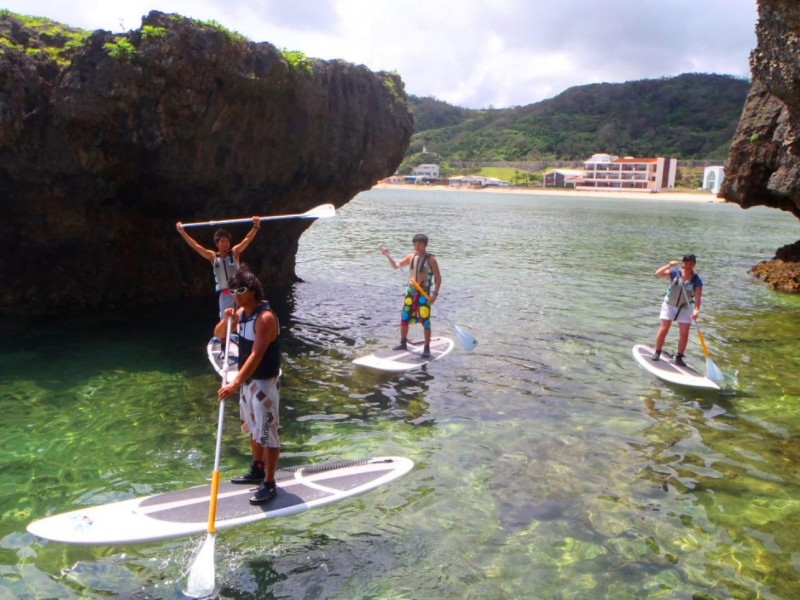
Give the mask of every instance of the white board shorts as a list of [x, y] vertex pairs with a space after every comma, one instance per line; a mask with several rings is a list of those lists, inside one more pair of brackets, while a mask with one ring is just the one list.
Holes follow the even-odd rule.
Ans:
[[675, 321], [676, 313], [677, 315], [677, 323], [687, 324], [691, 324], [691, 318], [693, 313], [693, 309], [691, 305], [681, 309], [679, 313], [676, 307], [663, 302], [661, 307], [660, 316], [661, 320]]
[[243, 432], [249, 433], [254, 441], [265, 447], [280, 448], [279, 433], [279, 395], [280, 385], [278, 376], [270, 379], [252, 379], [242, 385], [239, 406], [240, 416]]

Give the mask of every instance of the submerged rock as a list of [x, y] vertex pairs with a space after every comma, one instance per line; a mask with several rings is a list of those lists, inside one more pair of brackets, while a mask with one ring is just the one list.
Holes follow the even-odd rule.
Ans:
[[[401, 78], [340, 61], [312, 60], [296, 52], [281, 52], [268, 43], [254, 43], [221, 27], [155, 11], [144, 17], [141, 28], [118, 36], [104, 31], [84, 32], [42, 19], [32, 19], [1, 11], [0, 20], [0, 104], [0, 234], [12, 253], [0, 261], [0, 312], [144, 305], [182, 297], [210, 295], [213, 288], [210, 266], [186, 245], [175, 230], [175, 223], [262, 215], [302, 213], [324, 202], [339, 207], [397, 169], [414, 128]], [[268, 286], [296, 282], [295, 257], [300, 236], [311, 220], [267, 222], [243, 258]], [[205, 246], [212, 247], [213, 227], [191, 232]], [[249, 225], [231, 227], [235, 243], [248, 231]]]
[[[800, 50], [800, 5], [793, 0], [759, 0], [759, 21], [756, 29], [758, 42], [750, 58], [753, 81], [732, 145], [721, 190], [721, 196], [746, 208], [762, 205], [789, 211], [800, 219], [800, 147], [798, 143], [800, 131], [800, 64], [797, 60]], [[750, 271], [781, 291], [800, 292], [800, 252], [787, 250], [788, 246], [781, 249], [774, 260], [760, 263]]]

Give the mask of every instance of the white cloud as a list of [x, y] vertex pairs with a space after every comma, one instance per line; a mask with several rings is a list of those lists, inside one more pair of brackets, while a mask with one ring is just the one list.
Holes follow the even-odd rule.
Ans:
[[389, 0], [188, 0], [129, 0], [119, 4], [101, 0], [75, 0], [70, 3], [52, 0], [7, 0], [4, 7], [16, 12], [43, 16], [81, 28], [117, 31], [139, 28], [142, 16], [155, 9], [204, 20], [213, 20], [258, 42], [262, 41], [324, 59], [339, 58], [377, 70], [398, 71], [411, 94], [436, 97], [456, 105], [471, 107], [524, 105], [551, 97], [572, 86], [598, 82], [618, 82], [675, 75], [686, 72], [707, 72], [749, 77], [748, 56], [755, 44], [756, 0], [684, 0], [609, 0], [604, 3], [591, 3], [584, 0], [482, 0], [408, 0], [402, 3]]

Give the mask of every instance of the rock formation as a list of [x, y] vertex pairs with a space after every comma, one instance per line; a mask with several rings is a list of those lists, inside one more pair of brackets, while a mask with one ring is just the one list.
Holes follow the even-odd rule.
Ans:
[[[182, 297], [210, 296], [213, 289], [211, 269], [177, 234], [174, 223], [261, 215], [302, 213], [324, 202], [339, 207], [396, 169], [411, 138], [413, 123], [400, 77], [337, 61], [310, 60], [299, 53], [281, 52], [268, 43], [254, 43], [219, 26], [153, 11], [144, 18], [140, 29], [117, 36], [106, 31], [82, 32], [46, 20], [24, 18], [0, 10], [0, 235], [7, 247], [0, 261], [0, 313], [144, 305]], [[251, 269], [272, 286], [294, 282], [298, 239], [311, 220], [267, 222], [244, 256]], [[211, 247], [213, 228], [191, 231], [203, 245]], [[230, 228], [237, 242], [250, 227], [245, 225]]]
[[[792, 0], [759, 0], [759, 21], [756, 29], [758, 43], [750, 58], [753, 81], [731, 149], [720, 195], [746, 208], [763, 205], [789, 211], [800, 219], [800, 63], [797, 59], [800, 54], [800, 5]], [[800, 243], [793, 243], [780, 249], [773, 260], [760, 263], [751, 269], [752, 273], [781, 291], [800, 292]]]

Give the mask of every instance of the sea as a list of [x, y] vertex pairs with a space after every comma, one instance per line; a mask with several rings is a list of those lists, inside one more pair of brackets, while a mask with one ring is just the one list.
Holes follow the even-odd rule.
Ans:
[[[220, 532], [216, 540], [217, 599], [249, 599], [797, 599], [800, 591], [800, 297], [776, 292], [748, 274], [748, 268], [800, 237], [800, 222], [788, 213], [762, 207], [747, 210], [725, 203], [414, 189], [410, 187], [362, 192], [330, 218], [314, 222], [301, 238], [296, 271], [304, 282], [267, 292], [282, 324], [281, 465], [291, 466], [385, 455], [408, 456], [416, 466], [407, 476], [366, 494], [331, 506]], [[209, 297], [159, 308], [3, 319], [0, 364], [0, 599], [182, 599], [189, 565], [204, 536], [120, 547], [72, 546], [35, 539], [25, 525], [50, 514], [207, 483], [214, 466], [219, 381], [204, 354], [217, 315], [209, 277]], [[634, 343], [652, 344], [667, 280], [654, 277], [657, 267], [694, 252], [704, 288], [700, 325], [715, 364], [727, 378], [723, 392], [694, 391], [658, 381], [636, 365], [630, 352]], [[406, 275], [392, 269], [378, 248], [385, 245], [396, 260], [411, 252], [413, 234], [426, 233], [444, 278], [433, 320], [434, 335], [456, 337], [447, 320], [479, 340], [472, 352], [461, 348], [419, 370], [393, 376], [353, 366], [354, 358], [397, 344]], [[249, 440], [241, 433], [235, 403], [229, 403], [224, 422], [221, 469], [224, 478], [249, 467]], [[706, 360], [693, 328], [686, 360], [703, 372]], [[665, 348], [674, 350], [678, 331], [671, 331]]]

